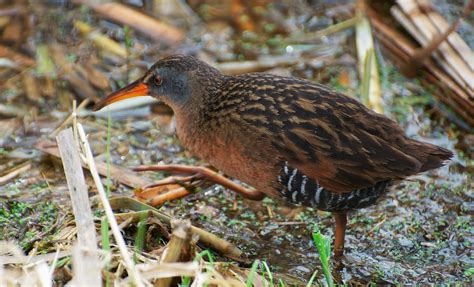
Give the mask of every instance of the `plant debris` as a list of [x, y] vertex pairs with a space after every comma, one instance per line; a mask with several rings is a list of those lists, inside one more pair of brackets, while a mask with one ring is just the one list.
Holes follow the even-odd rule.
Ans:
[[[373, 45], [365, 50], [365, 60], [357, 56], [355, 28], [366, 15], [356, 15], [355, 1], [249, 1], [241, 0], [137, 1], [97, 4], [92, 1], [5, 1], [0, 4], [0, 277], [0, 285], [81, 284], [86, 282], [87, 266], [77, 267], [93, 257], [104, 285], [159, 284], [163, 286], [212, 286], [290, 286], [321, 285], [331, 282], [350, 285], [387, 284], [473, 284], [473, 270], [474, 154], [472, 99], [467, 86], [459, 86], [469, 75], [459, 72], [445, 56], [467, 48], [472, 54], [472, 40], [461, 31], [434, 55], [448, 63], [427, 60], [420, 76], [409, 80], [396, 68], [414, 53], [416, 45], [395, 22], [397, 8], [421, 35], [413, 35], [423, 45], [428, 37], [420, 23], [428, 20], [441, 31], [464, 7], [451, 1], [436, 6], [437, 11], [409, 14], [400, 0], [395, 9], [383, 1], [367, 1], [366, 17], [370, 22]], [[346, 239], [347, 253], [340, 266], [328, 259], [323, 236], [319, 236], [320, 254], [314, 244], [312, 234], [316, 230], [327, 237], [334, 237], [330, 213], [290, 205], [278, 199], [266, 198], [260, 202], [245, 199], [222, 187], [199, 181], [184, 188], [178, 183], [143, 193], [138, 189], [161, 180], [169, 180], [170, 174], [161, 172], [132, 172], [133, 168], [144, 165], [206, 165], [185, 151], [173, 133], [175, 126], [170, 109], [150, 99], [118, 103], [99, 113], [90, 110], [94, 102], [138, 77], [157, 59], [175, 53], [193, 54], [229, 74], [263, 72], [307, 78], [359, 99], [366, 95], [373, 106], [401, 124], [409, 136], [443, 146], [455, 152], [455, 159], [443, 168], [411, 178], [396, 185], [378, 204], [351, 214]], [[54, 138], [73, 126], [74, 150], [79, 151], [84, 174], [76, 173], [88, 193], [88, 219], [87, 232], [96, 236], [97, 250], [78, 243], [80, 224], [70, 193], [73, 188], [66, 179], [60, 152]], [[379, 76], [379, 92], [372, 98], [368, 74], [375, 66]], [[149, 199], [178, 190], [171, 200], [157, 200], [152, 208]], [[472, 22], [464, 21], [461, 28], [472, 32]], [[93, 155], [84, 151], [86, 140]], [[458, 50], [461, 37], [467, 43]], [[108, 201], [112, 209], [104, 212]], [[80, 125], [84, 131], [74, 131]]]

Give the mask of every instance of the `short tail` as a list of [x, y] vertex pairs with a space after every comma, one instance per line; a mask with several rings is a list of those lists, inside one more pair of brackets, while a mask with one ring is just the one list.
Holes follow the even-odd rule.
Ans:
[[432, 144], [416, 141], [414, 141], [413, 149], [411, 155], [419, 160], [421, 164], [420, 172], [428, 171], [429, 170], [438, 168], [444, 165], [449, 160], [453, 157], [453, 153], [449, 150]]

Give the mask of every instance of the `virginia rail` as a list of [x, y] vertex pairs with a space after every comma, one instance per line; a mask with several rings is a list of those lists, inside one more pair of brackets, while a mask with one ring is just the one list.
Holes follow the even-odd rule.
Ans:
[[[408, 138], [396, 122], [367, 108], [357, 100], [332, 90], [326, 86], [302, 79], [259, 73], [252, 73], [235, 76], [227, 76], [205, 63], [191, 56], [176, 55], [157, 61], [141, 78], [97, 103], [94, 109], [98, 110], [111, 103], [133, 97], [150, 95], [170, 106], [176, 115], [177, 133], [183, 145], [196, 155], [230, 176], [255, 187], [256, 191], [226, 185], [248, 197], [259, 198], [260, 192], [272, 196], [279, 196], [294, 204], [309, 206], [334, 213], [336, 224], [334, 253], [337, 258], [343, 254], [347, 212], [374, 204], [393, 182], [415, 174], [439, 167], [453, 155], [450, 151], [440, 147]], [[197, 171], [200, 177], [209, 176], [205, 169], [174, 166], [158, 168], [158, 170], [187, 171]]]

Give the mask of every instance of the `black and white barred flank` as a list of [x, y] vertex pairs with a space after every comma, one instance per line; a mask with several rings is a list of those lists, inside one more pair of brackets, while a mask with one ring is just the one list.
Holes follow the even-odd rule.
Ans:
[[375, 203], [377, 199], [381, 196], [390, 184], [390, 180], [377, 182], [373, 187], [364, 188], [345, 193], [335, 193], [326, 189], [296, 169], [290, 167], [286, 161], [279, 174], [278, 179], [279, 183], [285, 187], [280, 191], [284, 198], [292, 203], [307, 206], [314, 207], [321, 210], [330, 211], [344, 211], [362, 208], [369, 206]]

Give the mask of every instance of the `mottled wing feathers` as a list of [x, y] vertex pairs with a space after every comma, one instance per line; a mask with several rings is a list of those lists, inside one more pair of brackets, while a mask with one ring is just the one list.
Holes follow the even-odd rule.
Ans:
[[334, 192], [348, 192], [355, 189], [372, 186], [383, 180], [403, 178], [419, 171], [423, 165], [408, 147], [411, 142], [397, 124], [384, 116], [374, 113], [356, 100], [331, 90], [324, 86], [306, 80], [254, 73], [229, 78], [223, 88], [225, 100], [217, 102], [213, 108], [213, 116], [218, 117], [226, 116], [247, 124], [246, 128], [254, 130], [255, 137], [268, 140], [279, 160], [287, 162], [326, 188]]

